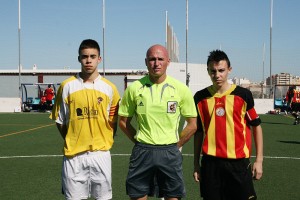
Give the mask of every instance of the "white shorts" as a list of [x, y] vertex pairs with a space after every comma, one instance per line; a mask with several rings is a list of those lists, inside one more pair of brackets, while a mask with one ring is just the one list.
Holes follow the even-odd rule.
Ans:
[[67, 200], [75, 200], [86, 199], [92, 197], [98, 200], [107, 200], [112, 199], [111, 174], [111, 158], [110, 151], [97, 151], [95, 152], [86, 152], [75, 156], [71, 158], [64, 157], [63, 161], [62, 174], [62, 182], [63, 192]]

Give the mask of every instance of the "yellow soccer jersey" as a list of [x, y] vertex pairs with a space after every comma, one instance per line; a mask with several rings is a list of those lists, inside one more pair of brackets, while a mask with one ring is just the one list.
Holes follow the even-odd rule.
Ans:
[[109, 121], [115, 116], [117, 115], [120, 97], [119, 93], [114, 84], [99, 75], [99, 77], [92, 83], [84, 83], [82, 79], [77, 75], [65, 80], [61, 85], [56, 96], [57, 96], [51, 117], [55, 121], [60, 124], [66, 124], [68, 129], [65, 141], [64, 152], [65, 156], [73, 156], [79, 153], [87, 151], [104, 150], [109, 150], [113, 144], [113, 129], [110, 125]]

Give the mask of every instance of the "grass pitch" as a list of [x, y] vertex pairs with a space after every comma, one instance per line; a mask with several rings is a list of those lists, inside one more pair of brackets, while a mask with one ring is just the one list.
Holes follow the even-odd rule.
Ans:
[[[0, 118], [0, 199], [19, 200], [59, 200], [65, 198], [61, 194], [61, 189], [60, 174], [61, 170], [63, 141], [55, 126], [54, 122], [49, 119], [47, 113], [1, 113]], [[291, 117], [282, 115], [261, 115], [264, 138], [264, 172], [262, 180], [255, 182], [255, 186], [258, 197], [261, 200], [282, 199], [295, 200], [299, 199], [300, 193], [299, 187], [300, 183], [300, 125], [293, 125], [293, 120]], [[125, 187], [125, 181], [127, 173], [129, 157], [133, 145], [125, 135], [119, 129], [111, 152], [112, 156], [113, 200], [119, 200], [130, 199], [126, 196]], [[184, 146], [183, 151], [184, 160], [183, 164], [187, 196], [185, 199], [190, 200], [200, 199], [199, 194], [199, 185], [195, 183], [192, 176], [193, 170], [193, 139]]]

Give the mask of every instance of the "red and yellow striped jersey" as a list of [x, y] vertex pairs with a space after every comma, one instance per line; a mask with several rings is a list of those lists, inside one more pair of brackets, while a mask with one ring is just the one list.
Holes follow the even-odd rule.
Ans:
[[194, 97], [198, 113], [198, 130], [203, 131], [204, 133], [204, 139], [202, 147], [202, 152], [205, 154], [217, 157], [234, 159], [243, 158], [249, 158], [251, 153], [251, 131], [250, 126], [258, 126], [261, 122], [254, 108], [254, 101], [251, 92], [244, 88], [234, 85], [232, 85], [230, 89], [223, 94], [215, 93], [213, 91], [212, 86], [206, 88], [196, 93]]

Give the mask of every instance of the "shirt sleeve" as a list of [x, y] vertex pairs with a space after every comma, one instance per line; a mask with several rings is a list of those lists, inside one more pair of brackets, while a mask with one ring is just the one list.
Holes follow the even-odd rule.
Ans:
[[116, 87], [114, 85], [113, 88], [113, 94], [112, 98], [111, 103], [109, 114], [110, 119], [112, 120], [114, 116], [117, 116], [118, 114], [120, 100], [120, 96], [118, 91]]
[[62, 101], [60, 106], [60, 110], [59, 110], [57, 119], [55, 121], [56, 123], [63, 124], [67, 124], [67, 119], [69, 119], [69, 110], [64, 101]]
[[64, 99], [64, 93], [65, 93], [68, 91], [64, 90], [64, 88], [65, 85], [63, 83], [59, 88], [57, 94], [57, 98], [56, 96], [55, 102], [53, 107], [52, 112], [50, 116], [50, 119], [54, 120], [55, 122], [61, 124], [65, 124], [67, 123], [67, 119], [69, 119], [69, 110], [67, 105]]
[[136, 104], [134, 100], [134, 93], [132, 87], [129, 86], [125, 91], [122, 99], [120, 105], [118, 113], [121, 116], [127, 117], [131, 117], [133, 116], [135, 112]]
[[61, 108], [61, 104], [63, 100], [62, 96], [63, 90], [63, 85], [60, 85], [59, 89], [58, 89], [56, 98], [53, 106], [52, 113], [51, 113], [49, 118], [53, 120], [56, 120], [58, 117], [58, 113], [59, 113]]
[[246, 100], [247, 104], [247, 109], [246, 118], [250, 125], [253, 126], [257, 126], [261, 124], [261, 120], [254, 107], [254, 100], [252, 94], [249, 90], [245, 90], [247, 91], [247, 96]]
[[186, 91], [180, 91], [181, 94], [179, 95], [182, 95], [182, 100], [180, 104], [181, 111], [181, 115], [185, 117], [197, 117], [197, 113], [195, 105], [195, 102], [191, 91], [187, 86], [184, 90]]

